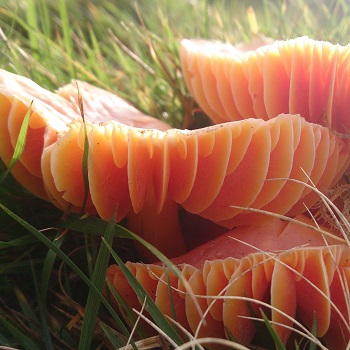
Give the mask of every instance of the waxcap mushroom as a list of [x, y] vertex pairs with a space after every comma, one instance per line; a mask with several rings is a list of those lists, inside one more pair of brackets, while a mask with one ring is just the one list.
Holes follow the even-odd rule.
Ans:
[[308, 121], [327, 126], [339, 133], [348, 133], [350, 129], [350, 106], [348, 102], [350, 97], [350, 46], [335, 45], [324, 41], [317, 41], [304, 36], [294, 39], [280, 41], [247, 51], [229, 44], [215, 41], [192, 39], [184, 39], [181, 43], [180, 55], [183, 74], [188, 88], [199, 105], [215, 123], [242, 119], [252, 117], [261, 118], [265, 120], [273, 118], [282, 113], [300, 114]]
[[[310, 228], [300, 225], [302, 223], [314, 226], [313, 221], [302, 215], [294, 219], [300, 223], [279, 220], [259, 228], [251, 226], [244, 226], [233, 230], [215, 240], [211, 241], [183, 256], [172, 260], [177, 265], [188, 282], [195, 296], [187, 290], [183, 281], [169, 268], [158, 264], [126, 263], [127, 267], [150, 295], [163, 313], [171, 317], [173, 310], [169, 304], [169, 282], [172, 288], [172, 299], [175, 306], [176, 320], [198, 337], [223, 337], [229, 332], [240, 344], [249, 345], [256, 331], [245, 298], [249, 298], [250, 304], [259, 318], [261, 306], [267, 315], [270, 304], [272, 325], [284, 344], [289, 340], [293, 327], [300, 328], [292, 321], [297, 317], [311, 331], [316, 316], [317, 336], [323, 339], [329, 349], [336, 350], [345, 349], [349, 341], [350, 331], [348, 301], [348, 290], [350, 283], [350, 248], [333, 234], [325, 236]], [[117, 265], [110, 265], [106, 276], [131, 308], [140, 309], [142, 304], [129, 284], [122, 271]], [[197, 310], [199, 304], [202, 314]], [[205, 314], [205, 322], [201, 321]]]
[[51, 143], [57, 139], [57, 133], [67, 129], [67, 125], [78, 116], [67, 101], [63, 98], [39, 86], [29, 79], [11, 73], [4, 70], [0, 70], [0, 103], [1, 107], [0, 128], [1, 132], [0, 145], [0, 156], [6, 165], [10, 164], [21, 126], [24, 118], [32, 102], [31, 115], [28, 128], [26, 145], [20, 160], [12, 170], [12, 173], [21, 184], [37, 196], [46, 199], [48, 199], [42, 180], [41, 168], [40, 164], [44, 141]]
[[[135, 128], [113, 121], [97, 125], [88, 125], [89, 155], [88, 159], [91, 200], [102, 218], [108, 220], [118, 202], [118, 222], [131, 210], [137, 214], [149, 205], [159, 214], [169, 202], [178, 203], [186, 210], [228, 227], [248, 221], [247, 213], [231, 206], [252, 206], [259, 209], [274, 210], [282, 215], [290, 212], [294, 215], [305, 210], [302, 203], [311, 206], [317, 199], [317, 195], [302, 185], [286, 181], [264, 181], [275, 178], [292, 178], [306, 182], [311, 179], [322, 191], [334, 185], [344, 173], [349, 163], [349, 145], [320, 125], [308, 123], [300, 116], [282, 115], [269, 121], [250, 119], [191, 131], [172, 129], [165, 131]], [[83, 152], [84, 124], [78, 121], [71, 125], [69, 131], [61, 135], [56, 142], [44, 149], [42, 159], [43, 176], [48, 192], [58, 202], [63, 200], [69, 204], [78, 205], [83, 196], [84, 185], [80, 177], [71, 177], [71, 173], [79, 172]], [[73, 163], [66, 156], [68, 148], [77, 160]]]
[[[349, 142], [340, 138], [321, 125], [310, 123], [299, 115], [281, 115], [266, 121], [254, 118], [221, 124], [191, 131], [172, 129], [162, 122], [142, 114], [115, 95], [85, 83], [79, 82], [85, 117], [83, 122], [79, 108], [78, 90], [75, 84], [68, 85], [53, 94], [22, 78], [1, 70], [0, 99], [4, 106], [0, 121], [4, 135], [0, 148], [0, 155], [5, 163], [9, 163], [23, 118], [32, 101], [30, 126], [25, 151], [20, 160], [21, 175], [17, 179], [30, 189], [33, 178], [39, 183], [37, 193], [47, 196], [54, 204], [63, 209], [80, 211], [84, 203], [85, 189], [82, 167], [85, 136], [89, 142], [88, 165], [89, 195], [84, 209], [91, 214], [97, 212], [104, 219], [109, 220], [117, 206], [117, 222], [127, 215], [131, 229], [139, 233], [161, 250], [173, 256], [184, 252], [178, 215], [179, 205], [189, 212], [200, 216], [228, 228], [254, 221], [256, 225], [266, 220], [266, 216], [247, 212], [232, 206], [249, 207], [272, 211], [280, 214], [297, 215], [316, 202], [319, 197], [304, 185], [289, 181], [264, 181], [275, 178], [292, 178], [306, 183], [309, 179], [322, 191], [334, 185], [342, 176], [349, 164]], [[171, 235], [180, 246], [177, 250], [167, 235]]]
[[55, 94], [43, 88], [29, 79], [0, 69], [0, 91], [1, 115], [0, 121], [3, 132], [0, 141], [0, 155], [5, 164], [9, 166], [23, 119], [33, 101], [26, 145], [19, 162], [12, 171], [18, 181], [36, 195], [44, 199], [48, 198], [42, 179], [41, 158], [44, 146], [47, 147], [56, 141], [59, 135], [68, 131], [72, 123], [77, 120], [82, 120], [78, 97], [78, 87], [83, 92], [88, 90], [90, 95], [84, 94], [84, 115], [92, 123], [98, 123], [113, 119], [130, 125], [148, 128], [155, 127], [160, 130], [165, 130], [171, 127], [157, 119], [147, 116], [136, 109], [118, 96], [84, 82], [76, 81], [59, 89]]

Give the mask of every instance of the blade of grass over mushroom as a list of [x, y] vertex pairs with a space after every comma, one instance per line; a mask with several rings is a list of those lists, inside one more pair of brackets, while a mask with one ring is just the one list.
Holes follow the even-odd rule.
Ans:
[[[152, 299], [145, 290], [135, 277], [129, 270], [122, 261], [116, 253], [112, 249], [110, 245], [105, 242], [112, 256], [121, 269], [125, 276], [137, 295], [139, 299], [145, 301], [146, 308], [154, 320], [157, 325], [173, 339], [175, 343], [179, 345], [183, 342], [175, 329], [169, 322], [156, 305]], [[155, 249], [154, 248], [152, 252], [153, 254]]]
[[[320, 346], [320, 342], [317, 337], [316, 333], [315, 322], [316, 313], [313, 310], [312, 324], [309, 328], [310, 330], [305, 329], [294, 317], [287, 316], [294, 326], [290, 326], [274, 321], [269, 321], [270, 323], [290, 330], [302, 335], [302, 338], [308, 339], [310, 340], [319, 346]], [[350, 327], [348, 321], [342, 312], [339, 310], [336, 302], [330, 298], [330, 296], [326, 294], [308, 278], [297, 272], [300, 278], [302, 279], [320, 294], [329, 304], [334, 311], [334, 314], [338, 314], [344, 325], [347, 330]], [[348, 288], [343, 284], [346, 284], [346, 278], [344, 274], [341, 278], [344, 278], [341, 283], [342, 287], [341, 288], [346, 305], [348, 303], [349, 293]], [[279, 313], [285, 317], [287, 315], [285, 313], [277, 308], [271, 308], [272, 310]], [[296, 272], [294, 268], [283, 263], [283, 265], [292, 271]], [[261, 319], [254, 317], [247, 317], [255, 322]], [[264, 252], [258, 248], [253, 245], [251, 245], [251, 248], [256, 249], [260, 252]], [[240, 242], [247, 245], [249, 244], [241, 240]], [[277, 258], [273, 256], [269, 256], [274, 260]], [[332, 246], [328, 246], [327, 249], [331, 249]], [[333, 260], [335, 256], [331, 253]], [[244, 298], [247, 300], [253, 300], [248, 298]], [[299, 330], [299, 328], [303, 330], [301, 333]], [[337, 297], [333, 298], [337, 300]]]
[[[336, 223], [337, 223], [337, 226], [342, 233], [345, 242], [350, 248], [350, 241], [348, 232], [350, 232], [350, 223], [347, 219], [342, 213], [339, 209], [336, 204], [323, 193], [312, 183], [311, 179], [308, 178], [309, 184], [296, 179], [290, 178], [275, 178], [273, 179], [267, 179], [264, 181], [288, 181], [297, 183], [302, 185], [310, 189], [318, 194], [323, 204], [324, 204]], [[260, 212], [258, 209], [250, 208], [246, 208], [240, 207], [241, 209], [250, 211], [259, 212], [269, 215], [283, 218], [283, 214], [281, 217], [277, 214], [262, 210]], [[289, 221], [294, 219], [286, 217]], [[345, 226], [346, 230], [343, 230]]]
[[[203, 314], [197, 300], [194, 295], [192, 288], [177, 266], [174, 265], [170, 259], [169, 259], [162, 253], [152, 245], [145, 240], [141, 237], [126, 229], [134, 239], [145, 247], [149, 251], [155, 256], [157, 257], [159, 262], [160, 262], [169, 268], [171, 272], [172, 272], [181, 280], [183, 284], [186, 289], [186, 291], [190, 296], [193, 299], [194, 305], [200, 315]], [[128, 269], [128, 276], [132, 276], [131, 278], [138, 283], [138, 282]], [[152, 306], [156, 306], [152, 300]], [[111, 251], [111, 247], [107, 244], [107, 245]], [[124, 268], [127, 269], [124, 263], [123, 264]], [[122, 260], [117, 256], [120, 262]], [[114, 256], [113, 252], [112, 254], [113, 258]], [[141, 288], [143, 286], [139, 285]]]
[[70, 266], [89, 288], [93, 290], [96, 295], [98, 295], [99, 299], [107, 309], [111, 315], [117, 323], [125, 335], [128, 336], [129, 332], [121, 320], [112, 307], [103, 296], [100, 291], [71, 259], [61, 250], [47, 237], [24, 220], [8, 209], [0, 203], [0, 208], [6, 213], [13, 219], [36, 237], [40, 241], [54, 252], [69, 266]]
[[[150, 326], [163, 338], [174, 348], [178, 349], [177, 344], [174, 340], [170, 335], [166, 333], [154, 322], [147, 316], [143, 313], [144, 311], [145, 306], [146, 302], [146, 298], [142, 305], [142, 307], [140, 311], [136, 310], [134, 310], [136, 314], [137, 314], [139, 319], [144, 321]], [[165, 346], [167, 350], [168, 350], [168, 344], [164, 345], [162, 343], [163, 347]], [[201, 346], [198, 350], [204, 350]], [[143, 342], [143, 341], [139, 342], [137, 343], [139, 344]], [[126, 348], [129, 349], [129, 348], [130, 347]]]
[[[107, 230], [108, 222], [105, 221], [97, 217], [87, 216], [82, 216], [75, 214], [70, 214], [57, 226], [60, 228], [73, 230], [79, 232], [86, 233], [90, 235], [99, 235]], [[115, 237], [123, 238], [134, 239], [134, 237], [129, 230], [119, 224], [115, 224], [114, 231]]]
[[169, 297], [169, 301], [171, 309], [171, 313], [172, 319], [176, 321], [176, 310], [174, 306], [174, 301], [171, 284], [169, 277], [169, 275], [167, 271], [165, 274], [165, 278], [168, 289]]
[[82, 162], [82, 170], [84, 185], [84, 196], [82, 205], [81, 214], [83, 214], [85, 210], [88, 199], [89, 193], [89, 187], [88, 166], [88, 157], [89, 149], [88, 134], [85, 120], [84, 109], [83, 100], [81, 94], [80, 95], [79, 85], [77, 82], [76, 85], [78, 93], [78, 101], [80, 113], [83, 121], [84, 139], [84, 146]]
[[[133, 311], [116, 290], [112, 283], [107, 279], [106, 280], [106, 284], [108, 288], [109, 291], [115, 300], [116, 300], [123, 310], [127, 318], [126, 317], [126, 322], [134, 326], [136, 322], [136, 317], [134, 312]], [[138, 335], [143, 338], [147, 337], [145, 332], [139, 324], [138, 324], [135, 331], [137, 335]]]
[[340, 237], [336, 236], [333, 235], [328, 232], [311, 225], [303, 222], [301, 222], [293, 218], [284, 215], [278, 214], [268, 211], [265, 210], [248, 207], [234, 206], [232, 206], [233, 208], [242, 209], [242, 210], [254, 212], [280, 219], [299, 224], [307, 228], [309, 228], [318, 232], [326, 236], [330, 236], [334, 239], [339, 241], [339, 243], [344, 243], [346, 240]]
[[[314, 317], [314, 318], [311, 331], [312, 334], [316, 339], [317, 335], [317, 319], [315, 314]], [[317, 348], [315, 343], [314, 342], [310, 342], [310, 345], [309, 350], [316, 350]]]
[[278, 336], [275, 329], [272, 326], [269, 319], [267, 317], [263, 310], [261, 309], [260, 311], [265, 325], [268, 330], [269, 333], [273, 340], [275, 346], [277, 350], [286, 350], [286, 349], [280, 338]]
[[225, 332], [227, 335], [228, 340], [232, 341], [233, 342], [238, 343], [237, 339], [236, 339], [230, 331], [229, 331], [226, 327]]
[[[276, 350], [281, 350], [276, 342], [274, 337], [268, 336], [272, 334], [266, 333], [266, 329], [262, 323], [255, 320], [258, 318], [258, 317], [254, 309], [249, 301], [247, 301], [247, 306], [253, 320], [256, 331], [256, 336], [258, 336], [260, 341], [259, 343], [263, 346], [268, 349], [271, 349], [275, 347], [278, 349]], [[282, 343], [272, 326], [271, 328], [274, 333], [275, 333], [276, 338], [278, 338], [280, 343]], [[262, 309], [259, 309], [260, 313], [264, 316], [265, 316]]]
[[[310, 184], [296, 179], [290, 178], [274, 178], [272, 179], [267, 179], [264, 181], [288, 181], [297, 183], [302, 185], [308, 188], [317, 193], [320, 199], [334, 219], [337, 224], [337, 227], [342, 233], [343, 238], [339, 237], [335, 237], [335, 239], [339, 239], [341, 242], [345, 242], [350, 247], [350, 241], [347, 233], [345, 232], [350, 232], [350, 224], [346, 217], [343, 215], [335, 203], [330, 199], [313, 184], [310, 178], [307, 178]], [[283, 215], [278, 214], [273, 212], [255, 208], [249, 207], [235, 206], [231, 207], [249, 211], [259, 213], [270, 216], [298, 223], [294, 218]], [[298, 222], [304, 226], [316, 230], [325, 235], [329, 235], [329, 233], [318, 228], [314, 226]], [[346, 230], [343, 230], [345, 226]], [[309, 208], [305, 208], [306, 210]]]
[[[103, 242], [100, 247], [94, 269], [91, 281], [95, 287], [94, 289], [90, 289], [89, 292], [86, 306], [84, 316], [79, 345], [79, 349], [90, 349], [96, 323], [101, 300], [100, 299], [100, 295], [102, 293], [102, 289], [104, 285], [107, 268], [110, 254], [106, 244], [111, 245], [114, 236], [114, 232], [116, 213], [116, 209], [114, 214], [109, 222], [103, 238]], [[96, 294], [96, 289], [98, 290], [100, 294]]]
[[[98, 218], [94, 217], [86, 217], [82, 218], [75, 214], [71, 214], [58, 226], [61, 228], [75, 230], [79, 232], [84, 232], [90, 234], [96, 235], [107, 230], [108, 224], [107, 222]], [[183, 277], [179, 269], [163, 254], [153, 246], [143, 239], [126, 228], [119, 225], [115, 224], [114, 230], [115, 237], [133, 239], [137, 241], [141, 244], [147, 249], [155, 256], [165, 265], [171, 268], [174, 273], [181, 278], [187, 287], [187, 281], [183, 279]], [[188, 292], [191, 293], [191, 289], [188, 285]]]
[[[283, 327], [291, 330], [302, 337], [303, 339], [307, 339], [310, 342], [314, 342], [318, 348], [323, 350], [327, 350], [327, 346], [323, 345], [321, 340], [314, 336], [313, 332], [305, 328], [305, 326], [296, 319], [286, 314], [280, 310], [275, 308], [270, 305], [251, 298], [237, 296], [233, 299], [241, 299], [247, 302], [252, 303], [257, 303], [263, 307], [261, 308], [274, 310], [287, 316], [290, 320], [296, 324], [297, 328], [291, 327], [292, 326], [283, 325]], [[269, 334], [273, 337], [275, 345], [281, 344], [280, 350], [286, 350], [285, 346], [279, 337], [272, 325], [281, 325], [268, 319], [267, 315], [266, 315], [260, 307], [262, 318], [242, 316], [241, 315], [242, 319], [251, 319], [249, 320], [265, 323], [268, 328], [268, 332], [272, 332]]]
[[21, 126], [19, 134], [14, 151], [14, 153], [10, 163], [6, 171], [1, 174], [0, 177], [0, 184], [1, 184], [11, 171], [12, 169], [18, 161], [24, 149], [29, 123], [33, 101], [32, 101], [26, 113]]
[[177, 350], [187, 350], [199, 347], [202, 349], [207, 344], [211, 346], [215, 345], [221, 347], [225, 349], [244, 350], [251, 350], [247, 347], [231, 341], [219, 338], [207, 337], [203, 337], [205, 338], [200, 338], [191, 340], [185, 343], [178, 347], [177, 346]]

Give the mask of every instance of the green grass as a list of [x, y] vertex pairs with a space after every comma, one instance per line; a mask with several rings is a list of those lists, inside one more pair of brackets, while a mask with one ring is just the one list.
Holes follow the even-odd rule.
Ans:
[[[252, 35], [253, 26], [247, 15], [249, 5], [253, 6], [260, 33], [280, 40], [305, 35], [318, 39], [347, 44], [350, 32], [350, 8], [346, 1], [311, 0], [306, 3], [302, 1], [233, 1], [204, 1], [168, 0], [140, 1], [118, 0], [118, 6], [107, 0], [92, 1], [40, 0], [10, 1], [0, 7], [0, 67], [30, 78], [47, 89], [53, 90], [74, 78], [84, 80], [121, 95], [141, 110], [179, 128], [194, 128], [201, 125], [201, 119], [191, 113], [194, 103], [186, 90], [179, 65], [178, 40], [185, 37], [200, 37], [237, 42], [249, 40]], [[104, 222], [97, 218], [66, 217], [52, 205], [35, 198], [13, 180], [4, 166], [0, 164], [0, 281], [0, 344], [23, 349], [110, 349], [124, 346], [128, 341], [131, 331], [102, 294], [103, 278], [108, 262], [114, 259], [123, 266], [122, 261], [136, 258], [126, 238], [135, 237], [120, 226]], [[170, 343], [180, 345], [181, 341], [174, 326], [162, 315], [133, 278], [128, 276], [140, 298], [146, 298], [148, 307], [163, 335]], [[13, 162], [20, 156], [27, 126], [24, 122]], [[281, 350], [283, 345], [275, 339], [274, 344]], [[135, 345], [132, 340], [131, 346], [142, 348], [141, 344]], [[155, 344], [159, 344], [159, 338], [155, 338]], [[138, 334], [146, 336], [141, 329]], [[243, 348], [236, 344], [232, 348]]]

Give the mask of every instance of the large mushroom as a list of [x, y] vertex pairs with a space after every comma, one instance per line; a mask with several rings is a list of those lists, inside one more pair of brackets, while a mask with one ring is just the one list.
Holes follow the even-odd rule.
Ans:
[[[293, 111], [280, 109], [280, 113], [266, 118], [259, 112], [270, 108], [264, 106], [265, 100], [260, 93], [266, 90], [266, 100], [273, 90], [254, 88], [264, 86], [265, 80], [259, 76], [259, 66], [253, 58], [252, 68], [246, 65], [249, 72], [254, 71], [245, 81], [249, 89], [239, 88], [242, 94], [241, 105], [248, 103], [243, 117], [230, 110], [231, 122], [225, 116], [218, 118], [207, 111], [214, 123], [225, 122], [193, 131], [173, 129], [156, 119], [143, 115], [117, 96], [82, 82], [65, 86], [52, 94], [24, 78], [2, 71], [0, 75], [0, 102], [3, 107], [0, 117], [0, 126], [4, 136], [0, 143], [0, 157], [9, 165], [23, 119], [29, 108], [31, 113], [25, 150], [12, 172], [16, 178], [33, 193], [50, 200], [61, 209], [97, 213], [108, 221], [117, 207], [117, 222], [127, 216], [129, 227], [169, 256], [178, 256], [186, 251], [186, 239], [179, 214], [180, 209], [223, 228], [229, 229], [242, 225], [281, 225], [278, 220], [271, 224], [271, 216], [245, 211], [240, 207], [251, 207], [289, 216], [298, 215], [317, 201], [318, 195], [302, 183], [310, 181], [322, 191], [334, 186], [343, 175], [350, 162], [348, 140], [341, 137], [326, 126], [334, 127], [339, 132], [344, 132], [344, 117], [337, 123], [335, 114], [324, 123], [307, 115], [303, 118], [306, 97], [300, 92], [301, 97], [293, 101]], [[331, 91], [326, 112], [333, 111], [332, 100], [339, 104], [346, 92], [334, 87], [347, 80], [339, 72], [345, 72], [348, 48], [337, 47], [335, 55], [314, 55], [313, 82], [317, 71], [320, 77], [332, 67], [332, 78], [326, 81], [322, 91]], [[208, 69], [209, 85], [200, 83], [194, 74], [203, 72], [193, 63], [188, 70], [183, 62], [185, 76], [190, 87], [194, 80], [201, 91], [212, 91], [210, 96], [223, 96], [232, 102], [240, 94], [227, 94], [229, 81], [221, 74], [224, 85], [211, 85], [218, 78]], [[320, 255], [336, 255], [334, 271], [346, 268], [346, 245], [334, 245], [331, 239], [328, 247], [318, 242], [317, 253], [303, 249], [295, 252], [302, 262], [305, 256]], [[268, 256], [249, 254], [232, 265], [243, 264], [237, 273], [247, 271], [258, 261]], [[270, 271], [279, 271], [280, 279], [296, 279], [295, 274], [287, 274], [284, 263], [274, 263]], [[293, 41], [289, 41], [283, 57], [288, 65], [298, 54]], [[251, 282], [256, 283], [262, 275], [256, 273], [254, 279], [243, 278], [244, 282], [239, 288], [241, 292], [250, 295]], [[112, 265], [107, 276], [117, 285], [120, 271]], [[269, 275], [265, 280], [266, 291], [271, 281], [271, 291], [278, 291], [278, 282]], [[312, 278], [306, 271], [314, 268], [305, 261], [297, 274]], [[196, 281], [200, 281], [201, 267], [187, 268]], [[331, 285], [336, 278], [330, 272], [325, 274], [324, 283]], [[84, 178], [83, 161], [84, 149], [88, 155], [86, 172], [88, 176]], [[192, 287], [196, 293], [206, 293], [203, 283]], [[236, 64], [236, 56], [230, 54], [224, 65]], [[255, 51], [269, 54], [269, 50], [276, 51], [276, 45]], [[315, 52], [331, 44], [317, 43]], [[223, 335], [222, 319], [215, 323]], [[281, 79], [281, 90], [286, 91], [286, 79]], [[278, 261], [284, 257], [283, 252], [272, 261]], [[322, 329], [320, 335], [327, 333], [327, 323]], [[322, 259], [314, 265], [322, 269]], [[310, 315], [307, 310], [304, 322], [308, 322]], [[236, 295], [235, 289], [230, 287], [230, 295]], [[245, 342], [251, 335], [251, 330], [248, 336], [241, 336]], [[340, 294], [339, 287], [334, 287], [336, 295]], [[254, 57], [253, 52], [248, 52], [247, 57]], [[282, 332], [283, 341], [289, 336]], [[236, 310], [243, 310], [240, 303]]]
[[[283, 180], [265, 181], [276, 178], [291, 178], [305, 182], [311, 180], [321, 191], [331, 187], [340, 179], [349, 163], [349, 144], [332, 133], [326, 127], [308, 122], [298, 115], [281, 115], [267, 121], [260, 119], [248, 119], [216, 125], [194, 131], [171, 129], [163, 123], [136, 111], [118, 97], [85, 83], [78, 82], [84, 108], [84, 121], [81, 115], [77, 88], [74, 83], [58, 90], [56, 94], [50, 93], [24, 78], [1, 71], [3, 83], [0, 87], [1, 102], [4, 106], [1, 121], [4, 136], [0, 145], [0, 154], [5, 164], [9, 164], [23, 118], [32, 100], [31, 116], [25, 150], [13, 173], [22, 184], [40, 196], [48, 198], [61, 209], [80, 210], [84, 203], [86, 187], [83, 174], [84, 139], [88, 138], [88, 196], [84, 209], [90, 213], [96, 212], [104, 219], [109, 220], [117, 206], [117, 222], [127, 215], [131, 228], [170, 256], [182, 254], [186, 251], [178, 216], [179, 205], [187, 211], [228, 228], [254, 221], [256, 225], [266, 220], [267, 216], [249, 213], [233, 206], [251, 206], [255, 208], [273, 211], [279, 214], [297, 215], [305, 210], [304, 204], [311, 206], [317, 199], [317, 195], [303, 185]], [[174, 239], [169, 240], [170, 231]]]

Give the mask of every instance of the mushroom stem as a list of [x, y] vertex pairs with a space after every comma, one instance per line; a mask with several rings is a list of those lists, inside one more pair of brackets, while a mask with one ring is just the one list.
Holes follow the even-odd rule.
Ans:
[[[187, 251], [181, 230], [179, 221], [178, 204], [168, 198], [165, 200], [164, 205], [161, 211], [157, 213], [155, 209], [154, 191], [149, 190], [146, 201], [141, 211], [137, 213], [133, 210], [131, 210], [127, 217], [129, 230], [139, 235], [149, 243], [156, 247], [160, 251], [168, 257], [172, 258], [183, 254]], [[146, 258], [150, 262], [158, 260], [150, 251], [141, 244], [137, 243], [135, 244], [141, 256]]]

